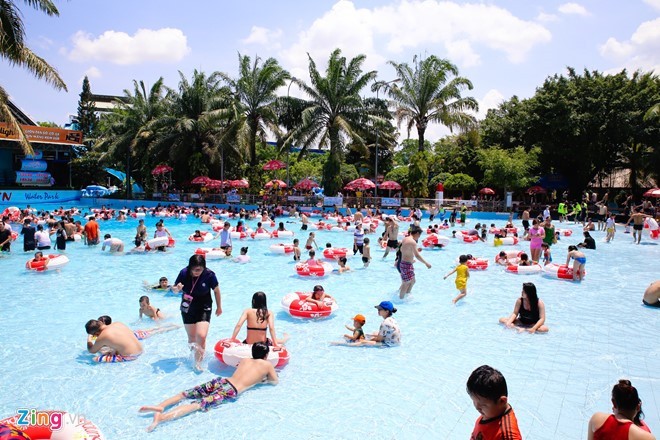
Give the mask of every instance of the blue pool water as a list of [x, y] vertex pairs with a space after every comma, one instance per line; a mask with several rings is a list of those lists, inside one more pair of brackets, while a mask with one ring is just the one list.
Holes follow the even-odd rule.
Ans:
[[[137, 321], [143, 280], [154, 283], [164, 274], [172, 281], [197, 246], [185, 240], [195, 229], [211, 229], [193, 218], [184, 221], [165, 219], [166, 225], [178, 241], [176, 247], [163, 254], [114, 256], [75, 242], [65, 251], [72, 262], [61, 270], [42, 273], [27, 272], [20, 238], [11, 255], [0, 258], [3, 306], [0, 310], [0, 371], [3, 379], [0, 418], [14, 415], [17, 408], [59, 409], [81, 414], [96, 423], [108, 439], [222, 438], [227, 439], [367, 438], [371, 439], [468, 438], [478, 414], [465, 391], [465, 381], [473, 369], [485, 363], [500, 369], [507, 379], [510, 399], [525, 439], [586, 439], [586, 426], [591, 413], [611, 409], [609, 392], [619, 378], [629, 378], [640, 394], [650, 429], [660, 433], [660, 359], [657, 342], [660, 311], [641, 306], [642, 291], [660, 275], [660, 242], [644, 237], [644, 245], [633, 245], [621, 226], [612, 244], [603, 243], [604, 232], [593, 232], [599, 250], [587, 252], [587, 279], [580, 284], [533, 275], [510, 275], [494, 265], [484, 272], [471, 272], [467, 298], [455, 307], [450, 301], [456, 294], [452, 276], [443, 282], [442, 277], [454, 267], [456, 257], [464, 252], [492, 259], [497, 249], [483, 243], [467, 244], [454, 239], [445, 250], [422, 252], [434, 268], [428, 270], [417, 263], [417, 281], [411, 299], [398, 300], [399, 276], [393, 266], [393, 253], [384, 261], [371, 234], [373, 263], [363, 270], [359, 256], [348, 258], [353, 272], [319, 279], [297, 278], [291, 257], [269, 254], [269, 245], [286, 240], [245, 241], [253, 261], [245, 266], [227, 261], [209, 261], [208, 266], [217, 273], [222, 290], [223, 315], [212, 320], [207, 346], [206, 372], [193, 373], [184, 329], [146, 339], [144, 355], [134, 363], [109, 365], [93, 365], [85, 349], [84, 323], [104, 313], [135, 328], [150, 328], [154, 323]], [[257, 289], [267, 292], [270, 309], [275, 311], [278, 334], [289, 333], [290, 364], [281, 370], [279, 386], [260, 385], [220, 408], [161, 425], [151, 435], [144, 432], [151, 419], [136, 412], [142, 404], [155, 404], [184, 389], [231, 371], [212, 357], [212, 347], [218, 339], [229, 337], [241, 313]], [[399, 310], [395, 316], [402, 329], [402, 346], [385, 349], [334, 347], [329, 342], [339, 340], [356, 312], [367, 316], [366, 332], [376, 332], [381, 321], [373, 305], [391, 299]], [[548, 335], [518, 334], [499, 325], [498, 318], [510, 314], [524, 281], [533, 281], [546, 305]], [[330, 319], [303, 322], [289, 317], [279, 306], [282, 296], [291, 291], [309, 291], [318, 282], [339, 301], [339, 310]], [[101, 222], [101, 231], [122, 238], [129, 248], [138, 221], [132, 219], [123, 224], [115, 221]], [[178, 298], [150, 291], [151, 302], [179, 323]], [[351, 233], [317, 232], [317, 244], [352, 247]], [[565, 262], [567, 245], [579, 242], [580, 227], [570, 226], [576, 233], [552, 248], [555, 261]], [[303, 244], [308, 233], [300, 232], [298, 224], [288, 224]], [[146, 218], [151, 235], [157, 219]]]

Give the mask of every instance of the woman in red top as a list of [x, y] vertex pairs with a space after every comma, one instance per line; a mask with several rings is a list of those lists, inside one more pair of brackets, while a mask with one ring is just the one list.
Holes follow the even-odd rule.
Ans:
[[648, 427], [641, 419], [643, 415], [641, 408], [641, 401], [638, 396], [637, 390], [632, 386], [630, 380], [621, 380], [612, 388], [612, 394], [613, 414], [600, 413], [595, 413], [589, 421], [588, 434], [588, 440], [655, 440]]

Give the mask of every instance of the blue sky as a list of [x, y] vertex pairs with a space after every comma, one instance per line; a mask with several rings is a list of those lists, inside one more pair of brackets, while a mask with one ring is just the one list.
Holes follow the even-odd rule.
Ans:
[[[440, 1], [388, 0], [294, 1], [290, 0], [237, 2], [223, 1], [120, 0], [91, 2], [71, 0], [56, 2], [61, 16], [51, 18], [25, 7], [23, 2], [18, 2], [24, 14], [29, 46], [59, 71], [68, 87], [69, 92], [57, 92], [25, 71], [0, 62], [0, 82], [17, 104], [36, 120], [63, 123], [75, 112], [82, 79], [87, 73], [94, 93], [120, 95], [124, 89], [132, 89], [132, 79], [143, 80], [150, 86], [162, 75], [169, 87], [177, 87], [180, 71], [189, 78], [193, 69], [237, 73], [237, 53], [275, 58], [296, 77], [307, 78], [308, 52], [321, 68], [333, 49], [338, 46], [348, 56], [367, 54], [365, 68], [379, 70], [379, 79], [387, 81], [395, 77], [387, 61], [410, 62], [415, 54], [431, 54], [450, 59], [475, 86], [470, 94], [480, 102], [481, 114], [514, 95], [530, 97], [547, 76], [565, 72], [566, 66], [614, 73], [622, 69], [660, 72], [660, 0], [595, 0], [565, 1], [543, 0]], [[442, 127], [431, 127], [426, 136], [432, 141], [447, 133]], [[294, 86], [291, 95], [302, 96]]]

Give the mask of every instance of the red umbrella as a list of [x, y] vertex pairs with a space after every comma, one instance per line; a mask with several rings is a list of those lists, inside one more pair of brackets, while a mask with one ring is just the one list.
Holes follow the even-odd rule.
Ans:
[[660, 188], [652, 188], [644, 193], [643, 196], [644, 197], [651, 197], [660, 198]]
[[209, 177], [205, 176], [199, 176], [197, 177], [196, 177], [189, 183], [199, 185], [204, 185], [210, 181], [211, 180]]
[[399, 190], [403, 187], [400, 184], [394, 181], [385, 181], [379, 185], [380, 189], [389, 190]]
[[208, 188], [215, 189], [221, 188], [223, 186], [223, 182], [220, 180], [209, 179], [204, 185], [205, 186]]
[[283, 162], [278, 160], [271, 160], [264, 165], [262, 169], [267, 171], [274, 170], [278, 170], [284, 168], [286, 168], [286, 163]]
[[494, 195], [495, 193], [495, 191], [493, 189], [486, 187], [479, 190], [479, 194], [486, 195]]
[[230, 181], [230, 186], [234, 188], [248, 188], [249, 186], [249, 182], [245, 179], [241, 179], [239, 180], [234, 180]]
[[151, 171], [152, 175], [158, 175], [173, 171], [173, 168], [167, 165], [162, 164], [157, 166]]
[[526, 190], [526, 192], [530, 195], [539, 194], [544, 194], [547, 192], [546, 191], [543, 187], [539, 186], [533, 186]]
[[298, 182], [294, 187], [294, 188], [302, 190], [308, 191], [315, 187], [319, 186], [316, 182], [308, 178], [306, 178]]
[[371, 180], [364, 178], [360, 178], [355, 180], [348, 183], [344, 188], [344, 189], [351, 190], [357, 190], [372, 189], [376, 187], [376, 186]]
[[279, 188], [287, 188], [287, 183], [280, 180], [275, 179], [273, 180], [272, 180], [265, 185], [265, 188], [270, 188], [277, 184]]

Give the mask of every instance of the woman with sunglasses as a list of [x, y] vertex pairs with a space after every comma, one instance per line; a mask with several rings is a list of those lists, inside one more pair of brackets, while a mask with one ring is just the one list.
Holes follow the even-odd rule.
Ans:
[[546, 332], [550, 329], [544, 325], [545, 321], [545, 306], [542, 300], [538, 298], [536, 287], [533, 283], [528, 282], [523, 284], [521, 295], [516, 301], [512, 314], [508, 317], [500, 318], [499, 322], [504, 324], [510, 328], [517, 328], [519, 332], [527, 331], [532, 334], [536, 332]]

